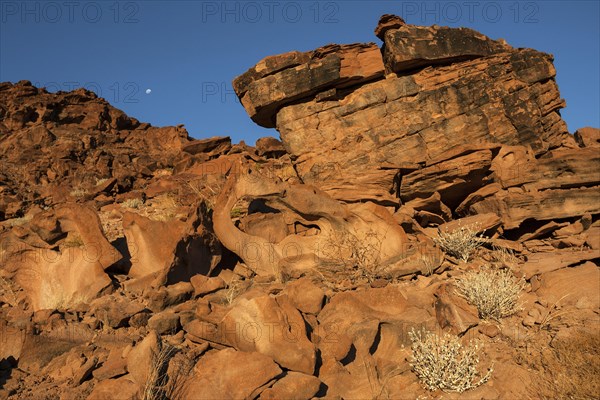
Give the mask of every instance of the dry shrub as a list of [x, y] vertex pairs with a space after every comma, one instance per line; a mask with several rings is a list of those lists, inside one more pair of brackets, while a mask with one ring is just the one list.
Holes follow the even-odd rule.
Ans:
[[479, 317], [483, 319], [498, 319], [509, 316], [520, 310], [520, 306], [518, 302], [521, 292], [525, 285], [524, 279], [517, 279], [508, 269], [496, 270], [483, 268], [479, 271], [471, 271], [458, 278], [456, 283], [457, 293], [471, 304], [477, 307], [479, 313]]
[[418, 376], [425, 388], [432, 391], [439, 389], [449, 392], [461, 392], [478, 387], [488, 381], [493, 370], [492, 368], [488, 369], [487, 373], [480, 378], [481, 374], [478, 369], [480, 347], [477, 343], [469, 342], [468, 346], [463, 345], [458, 337], [445, 333], [440, 336], [431, 332], [424, 331], [416, 331], [414, 329], [409, 332], [409, 336], [412, 342], [412, 357], [410, 363], [414, 372]]
[[127, 199], [122, 202], [122, 206], [128, 208], [137, 209], [141, 207], [144, 203], [142, 199], [138, 198], [130, 198], [132, 199]]
[[176, 348], [164, 342], [159, 352], [152, 357], [152, 365], [143, 389], [141, 396], [141, 400], [164, 400], [169, 399], [166, 392], [168, 380], [167, 370], [169, 362], [177, 352]]
[[332, 272], [337, 279], [347, 279], [353, 283], [364, 281], [371, 282], [378, 278], [383, 277], [380, 269], [381, 265], [381, 250], [383, 243], [383, 237], [373, 230], [370, 230], [365, 233], [364, 237], [360, 238], [356, 235], [350, 232], [336, 232], [335, 236], [329, 238], [327, 243], [323, 247], [322, 254], [325, 260], [321, 268], [326, 272]]
[[472, 252], [487, 241], [483, 236], [484, 232], [478, 235], [479, 229], [479, 224], [475, 224], [471, 226], [462, 226], [452, 231], [443, 231], [438, 228], [438, 237], [434, 238], [434, 242], [440, 246], [445, 252], [467, 263]]
[[551, 343], [548, 351], [543, 352], [538, 363], [529, 360], [530, 367], [541, 371], [541, 379], [537, 380], [533, 389], [536, 397], [547, 399], [597, 399], [600, 395], [600, 349], [600, 333], [596, 331], [587, 332], [579, 331], [578, 333], [566, 338], [554, 339]]

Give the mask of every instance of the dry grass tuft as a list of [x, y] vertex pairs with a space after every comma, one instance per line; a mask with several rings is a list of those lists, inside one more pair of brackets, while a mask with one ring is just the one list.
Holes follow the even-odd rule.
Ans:
[[15, 307], [19, 304], [17, 295], [12, 283], [8, 280], [0, 276], [0, 295], [4, 303], [8, 304], [13, 307]]
[[414, 329], [409, 332], [409, 336], [412, 342], [412, 357], [410, 363], [415, 373], [421, 381], [425, 388], [432, 391], [439, 389], [449, 392], [457, 392], [461, 393], [467, 390], [475, 388], [487, 382], [492, 374], [493, 368], [488, 369], [487, 373], [482, 378], [478, 370], [480, 346], [476, 343], [471, 342], [464, 347], [459, 338], [445, 333], [441, 336], [427, 331], [415, 331]]
[[518, 301], [525, 284], [525, 280], [515, 278], [513, 274], [507, 269], [495, 270], [484, 268], [479, 271], [475, 271], [468, 272], [458, 279], [456, 283], [457, 293], [471, 304], [477, 307], [480, 318], [498, 320], [501, 318], [509, 316], [519, 311], [520, 307]]
[[526, 356], [532, 369], [537, 370], [540, 374], [540, 379], [536, 381], [533, 389], [535, 398], [550, 399], [597, 399], [600, 393], [600, 344], [600, 333], [593, 330], [589, 332], [580, 331], [570, 336], [552, 340], [549, 349], [541, 353], [541, 360], [532, 361]]
[[170, 360], [176, 354], [177, 350], [175, 347], [163, 342], [161, 349], [158, 354], [155, 354], [152, 359], [152, 365], [141, 395], [141, 400], [166, 400], [171, 398], [167, 396], [166, 390], [168, 381], [167, 369]]
[[370, 229], [362, 239], [350, 232], [340, 233], [328, 241], [323, 247], [322, 254], [323, 258], [328, 261], [323, 263], [321, 272], [332, 272], [337, 279], [347, 279], [354, 284], [362, 281], [371, 282], [378, 278], [382, 278], [381, 265], [381, 250], [383, 243], [383, 238], [375, 232]]
[[479, 230], [479, 224], [475, 224], [471, 226], [462, 226], [450, 232], [444, 232], [438, 228], [438, 237], [434, 238], [434, 242], [437, 244], [447, 253], [467, 263], [472, 252], [488, 241], [483, 236], [485, 232], [478, 234]]
[[136, 209], [140, 208], [144, 203], [142, 199], [138, 198], [134, 198], [130, 199], [126, 199], [126, 200], [122, 202], [122, 206], [125, 207], [129, 208]]

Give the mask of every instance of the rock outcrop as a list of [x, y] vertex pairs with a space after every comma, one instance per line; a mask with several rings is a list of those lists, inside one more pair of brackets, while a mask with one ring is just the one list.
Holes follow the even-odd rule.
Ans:
[[[424, 388], [415, 365], [421, 330], [460, 337], [464, 346], [474, 338], [480, 373], [493, 366], [490, 382], [456, 396], [474, 398], [590, 398], [597, 397], [600, 263], [600, 129], [582, 128], [570, 136], [559, 113], [564, 104], [556, 85], [552, 56], [529, 49], [516, 49], [466, 28], [413, 26], [394, 15], [384, 15], [374, 32], [385, 44], [327, 45], [314, 51], [269, 56], [234, 81], [234, 87], [252, 120], [263, 126], [277, 128], [281, 138], [260, 138], [253, 147], [220, 136], [191, 140], [182, 126], [158, 128], [134, 120], [86, 90], [52, 94], [25, 82], [0, 84], [0, 399], [63, 398], [85, 399], [194, 398], [303, 399], [324, 398], [428, 398], [442, 395]], [[486, 270], [502, 280], [479, 277], [474, 291], [485, 303], [464, 292], [468, 278]], [[508, 292], [500, 306], [512, 309], [492, 314], [483, 309]]]

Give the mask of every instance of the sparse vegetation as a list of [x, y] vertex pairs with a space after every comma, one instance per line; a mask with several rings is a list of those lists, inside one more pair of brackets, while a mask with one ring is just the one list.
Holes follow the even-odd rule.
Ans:
[[515, 264], [519, 262], [518, 258], [513, 250], [503, 247], [495, 245], [492, 245], [492, 253], [491, 253], [493, 261], [498, 262], [505, 266], [508, 265]]
[[224, 301], [226, 305], [231, 305], [237, 296], [241, 293], [242, 289], [241, 285], [241, 281], [237, 279], [232, 279], [226, 287]]
[[84, 246], [84, 243], [82, 238], [78, 235], [70, 235], [63, 241], [62, 246], [64, 248], [69, 248], [80, 247]]
[[133, 198], [131, 199], [126, 199], [126, 200], [122, 202], [122, 206], [129, 208], [136, 209], [140, 208], [144, 203], [142, 199], [138, 198]]
[[99, 186], [105, 183], [110, 179], [107, 178], [100, 178], [96, 180], [96, 186]]
[[233, 218], [239, 218], [242, 214], [243, 216], [243, 209], [239, 208], [233, 208], [230, 213], [230, 217]]
[[16, 307], [18, 304], [18, 298], [11, 282], [4, 278], [5, 277], [0, 277], [0, 293], [2, 296], [3, 301], [13, 307]]
[[486, 374], [479, 378], [481, 374], [478, 369], [479, 363], [479, 354], [480, 346], [476, 343], [471, 342], [464, 347], [459, 338], [446, 333], [439, 335], [423, 330], [418, 332], [413, 329], [408, 333], [412, 343], [412, 356], [410, 364], [424, 386], [429, 390], [435, 390], [440, 389], [444, 391], [461, 393], [467, 390], [475, 388], [487, 382], [494, 368], [489, 368]]
[[467, 262], [474, 250], [481, 246], [486, 240], [484, 237], [484, 232], [478, 235], [479, 229], [478, 223], [471, 226], [462, 226], [450, 232], [445, 232], [439, 229], [438, 230], [438, 237], [434, 238], [434, 242], [440, 246], [444, 251], [454, 257], [458, 258], [464, 262]]
[[141, 400], [164, 400], [168, 399], [166, 391], [168, 379], [167, 370], [169, 362], [176, 353], [176, 348], [164, 342], [163, 342], [160, 351], [152, 357], [152, 365], [143, 389], [142, 391]]
[[347, 278], [352, 282], [356, 282], [360, 280], [365, 280], [371, 282], [381, 277], [381, 248], [384, 240], [376, 232], [369, 230], [362, 239], [350, 232], [346, 232], [338, 234], [330, 239], [323, 249], [323, 257], [328, 260], [323, 269], [333, 269], [336, 274], [342, 278]]
[[456, 285], [458, 294], [464, 298], [471, 304], [477, 307], [480, 318], [498, 320], [516, 313], [520, 308], [518, 301], [525, 284], [524, 279], [518, 279], [507, 269], [501, 269], [497, 270], [484, 268], [479, 271], [469, 272], [457, 279]]
[[81, 198], [85, 197], [88, 193], [88, 192], [86, 189], [82, 188], [74, 188], [70, 193], [71, 196], [77, 198]]
[[22, 226], [29, 222], [32, 218], [34, 216], [30, 215], [24, 215], [26, 216], [11, 219], [4, 222], [2, 223], [6, 226], [9, 227]]

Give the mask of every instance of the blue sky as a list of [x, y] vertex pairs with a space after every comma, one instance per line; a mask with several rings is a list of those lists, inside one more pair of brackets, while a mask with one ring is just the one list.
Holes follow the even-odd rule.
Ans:
[[231, 81], [264, 57], [293, 50], [307, 51], [329, 43], [380, 42], [373, 33], [380, 14], [391, 13], [403, 16], [408, 23], [424, 25], [468, 26], [496, 39], [503, 38], [516, 47], [528, 47], [554, 54], [560, 93], [568, 103], [562, 114], [571, 132], [582, 126], [600, 126], [600, 41], [600, 1], [372, 1], [172, 1], [154, 0], [132, 1], [66, 1], [0, 1], [0, 81], [28, 80], [51, 91], [71, 89], [80, 85], [93, 90], [117, 107], [139, 120], [158, 126], [184, 124], [191, 136], [198, 138], [228, 135], [236, 142], [242, 139], [251, 144], [261, 136], [279, 136], [275, 130], [261, 128], [250, 120], [231, 89]]

